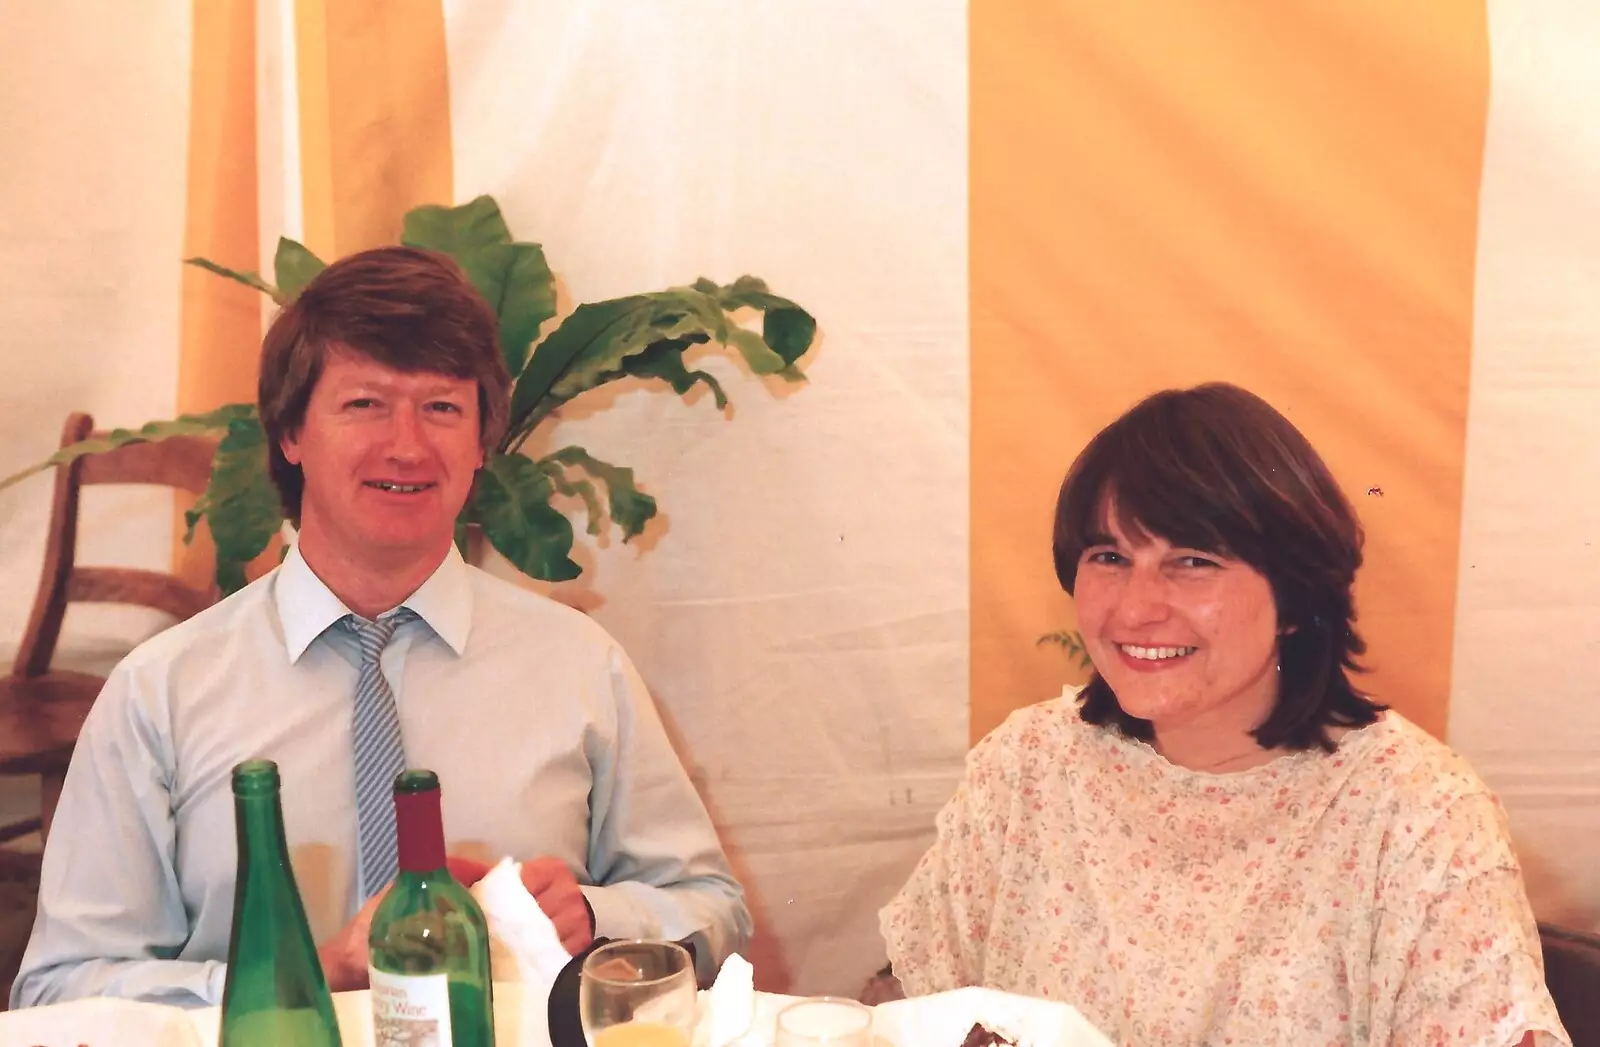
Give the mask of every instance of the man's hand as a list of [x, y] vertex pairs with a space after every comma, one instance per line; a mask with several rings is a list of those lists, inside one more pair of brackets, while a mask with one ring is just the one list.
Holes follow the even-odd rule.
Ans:
[[[592, 943], [594, 930], [590, 910], [575, 876], [565, 862], [553, 857], [542, 857], [521, 862], [522, 883], [552, 923], [563, 946], [573, 956]], [[376, 898], [367, 904], [351, 923], [319, 951], [333, 992], [334, 977], [330, 963], [345, 971], [353, 949], [359, 946], [359, 983], [351, 988], [367, 988], [366, 964], [368, 935], [372, 911], [376, 906]], [[458, 882], [469, 888], [483, 878], [492, 868], [490, 864], [468, 857], [453, 855], [447, 857], [448, 870]]]
[[[330, 992], [358, 990], [368, 988], [369, 937], [372, 918], [379, 903], [389, 890], [385, 889], [365, 903], [353, 919], [332, 938], [319, 947], [318, 954]], [[470, 858], [448, 856], [447, 865], [453, 877], [469, 888], [491, 869], [488, 864]]]
[[[570, 955], [576, 955], [592, 943], [594, 931], [592, 914], [574, 874], [564, 862], [554, 857], [542, 857], [521, 862], [521, 877], [523, 884], [552, 923], [564, 947]], [[447, 860], [452, 876], [464, 885], [471, 887], [492, 868], [488, 863], [461, 856], [449, 856]]]
[[521, 877], [524, 885], [554, 926], [563, 946], [570, 955], [576, 955], [592, 943], [594, 930], [590, 910], [575, 876], [565, 862], [552, 856], [523, 861], [521, 868]]
[[386, 886], [381, 892], [365, 903], [353, 919], [332, 938], [319, 947], [318, 954], [330, 992], [341, 992], [368, 988], [369, 933], [373, 914], [388, 890]]

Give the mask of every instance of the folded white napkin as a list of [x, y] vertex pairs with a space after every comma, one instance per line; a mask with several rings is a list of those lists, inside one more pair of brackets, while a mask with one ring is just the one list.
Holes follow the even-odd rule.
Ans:
[[522, 882], [520, 863], [504, 858], [470, 889], [484, 912], [490, 935], [491, 969], [493, 980], [524, 983], [548, 989], [571, 958], [552, 924]]
[[738, 1043], [753, 1028], [757, 998], [753, 986], [753, 967], [736, 952], [725, 960], [711, 988], [699, 994], [694, 1047], [728, 1047]]

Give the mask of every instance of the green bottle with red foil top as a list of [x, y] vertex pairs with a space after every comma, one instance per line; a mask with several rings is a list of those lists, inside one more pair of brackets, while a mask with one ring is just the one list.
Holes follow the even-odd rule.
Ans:
[[482, 910], [467, 890], [449, 872], [446, 860], [439, 779], [431, 770], [407, 770], [397, 777], [394, 788], [400, 868], [395, 882], [376, 909], [369, 934], [369, 975], [376, 1044], [436, 1043], [441, 1047], [491, 1047], [495, 1043], [488, 930]]

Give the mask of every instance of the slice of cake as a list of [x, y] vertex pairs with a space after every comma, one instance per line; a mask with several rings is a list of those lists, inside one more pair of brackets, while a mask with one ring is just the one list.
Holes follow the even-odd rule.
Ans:
[[980, 1023], [975, 1023], [959, 1047], [1016, 1047], [1016, 1041], [1007, 1038]]

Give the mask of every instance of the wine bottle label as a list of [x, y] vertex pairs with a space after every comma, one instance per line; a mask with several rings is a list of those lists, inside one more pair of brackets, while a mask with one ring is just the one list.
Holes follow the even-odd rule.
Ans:
[[370, 996], [373, 1016], [375, 1047], [451, 1047], [452, 1040], [448, 975], [400, 975], [381, 971], [369, 966]]

